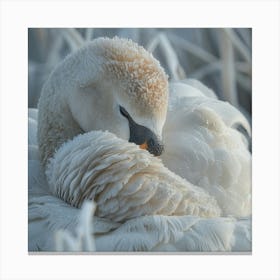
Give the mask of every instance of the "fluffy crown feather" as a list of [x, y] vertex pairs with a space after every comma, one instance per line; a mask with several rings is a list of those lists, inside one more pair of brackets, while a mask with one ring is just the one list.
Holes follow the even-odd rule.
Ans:
[[153, 55], [131, 40], [122, 38], [114, 37], [113, 39], [107, 38], [99, 38], [94, 41], [92, 45], [96, 54], [102, 56], [106, 61], [103, 66], [106, 74], [119, 83], [127, 97], [134, 98], [137, 103], [141, 107], [141, 111], [148, 111], [155, 112], [166, 111], [168, 99], [168, 77], [158, 61], [153, 56]]

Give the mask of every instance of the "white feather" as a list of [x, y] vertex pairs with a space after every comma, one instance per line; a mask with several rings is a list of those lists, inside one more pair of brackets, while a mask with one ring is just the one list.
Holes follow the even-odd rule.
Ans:
[[236, 124], [241, 124], [250, 134], [250, 127], [244, 116], [236, 109], [229, 104], [206, 96], [198, 89], [186, 84], [178, 83], [171, 83], [170, 88], [169, 109], [167, 119], [163, 131], [163, 140], [165, 143], [165, 151], [161, 157], [165, 165], [175, 173], [186, 179], [192, 183], [203, 188], [216, 198], [218, 203], [222, 210], [222, 215], [246, 216], [251, 214], [251, 155], [248, 149], [248, 144], [243, 135], [235, 129]]
[[97, 204], [96, 215], [116, 221], [124, 221], [138, 216], [159, 214], [170, 215], [196, 215], [208, 217], [220, 215], [220, 210], [214, 199], [201, 189], [184, 180], [164, 167], [160, 160], [136, 145], [123, 140], [108, 132], [94, 131], [77, 136], [64, 144], [56, 153], [54, 157], [49, 161], [46, 172], [51, 192], [73, 206], [80, 207], [85, 199], [95, 200]]
[[[61, 176], [62, 181], [70, 184], [51, 186], [65, 191], [66, 186], [70, 186], [68, 195], [77, 195], [77, 184], [82, 182], [81, 189], [90, 185], [91, 177], [93, 171], [100, 175], [95, 178], [103, 187], [98, 186], [92, 195], [100, 193], [99, 200], [103, 210], [98, 214], [111, 219], [93, 217], [93, 231], [89, 226], [83, 227], [80, 217], [82, 215], [80, 209], [73, 207], [51, 194], [41, 165], [38, 160], [29, 160], [29, 251], [35, 251], [39, 250], [48, 251], [61, 250], [66, 251], [89, 250], [83, 246], [77, 233], [77, 228], [84, 228], [88, 236], [92, 235], [97, 251], [230, 251], [251, 251], [251, 218], [240, 219], [228, 218], [204, 218], [186, 215], [174, 216], [153, 215], [134, 218], [133, 215], [144, 215], [150, 208], [145, 209], [141, 205], [149, 196], [153, 196], [155, 192], [154, 182], [151, 178], [156, 170], [162, 170], [156, 180], [163, 180], [165, 184], [171, 180], [182, 182], [176, 175], [164, 168], [160, 161], [151, 157], [144, 151], [139, 150], [135, 145], [129, 144], [109, 133], [99, 132], [92, 132], [78, 137], [67, 143], [59, 150], [50, 166], [54, 172], [49, 174], [51, 181], [56, 176]], [[229, 164], [233, 164], [227, 168], [237, 169], [238, 161], [232, 163], [227, 157], [230, 152], [229, 147], [236, 146], [223, 144], [219, 152], [214, 153], [208, 143], [214, 136], [209, 134], [223, 135], [224, 130], [228, 128], [222, 117], [218, 117], [222, 111], [216, 112], [205, 105], [191, 111], [190, 120], [178, 123], [176, 127], [182, 131], [174, 136], [188, 147], [184, 141], [191, 141], [193, 151], [188, 156], [192, 155], [191, 167], [195, 178], [199, 177], [200, 169], [207, 169], [210, 162], [214, 163], [218, 156], [221, 167], [214, 165], [214, 175]], [[242, 187], [236, 189], [232, 188], [232, 192], [225, 188], [214, 191], [208, 183], [216, 177], [209, 174], [202, 186], [209, 189], [222, 207], [224, 201], [233, 201], [238, 192], [242, 195]], [[172, 161], [180, 175], [179, 163], [182, 158], [181, 153], [174, 153], [168, 158], [172, 171]], [[149, 175], [144, 179], [140, 176], [136, 176], [139, 170], [148, 170], [147, 166], [151, 167]], [[134, 212], [126, 211], [135, 204], [140, 203], [140, 207]], [[31, 121], [29, 131], [32, 135], [37, 126]], [[114, 160], [122, 164], [115, 169], [107, 167], [113, 164]], [[176, 115], [185, 120], [186, 109]], [[123, 220], [130, 217], [131, 219], [122, 224], [111, 220]], [[114, 197], [120, 195], [121, 200], [114, 205]], [[133, 184], [129, 184], [129, 176], [136, 177]], [[246, 149], [246, 145], [233, 133], [234, 137], [243, 143], [241, 147]], [[72, 162], [70, 166], [62, 163], [66, 159]], [[188, 139], [190, 131], [194, 133], [192, 141]], [[194, 119], [197, 132], [190, 124]], [[232, 176], [228, 184], [232, 184], [236, 176]], [[185, 182], [187, 188], [197, 188]], [[36, 154], [36, 145], [31, 144], [28, 148], [33, 147]], [[193, 93], [188, 97], [191, 105], [195, 104], [190, 98]], [[171, 133], [166, 124], [166, 134]], [[124, 197], [128, 199], [119, 207]], [[203, 119], [206, 113], [209, 123]], [[171, 115], [169, 121], [177, 121]], [[171, 109], [176, 99], [172, 98]], [[180, 144], [173, 141], [173, 147]], [[184, 171], [188, 170], [184, 167], [185, 160], [182, 164]], [[107, 174], [110, 176], [102, 176], [102, 171]], [[211, 124], [211, 116], [216, 121]], [[66, 169], [73, 172], [62, 173]], [[241, 208], [238, 204], [230, 206]], [[244, 174], [242, 179], [249, 179]], [[122, 182], [127, 184], [125, 189]], [[147, 187], [147, 180], [151, 183]], [[87, 199], [89, 193], [85, 192]], [[82, 204], [83, 198], [78, 205]], [[245, 163], [249, 164], [246, 158]]]
[[240, 221], [233, 218], [214, 218], [206, 219], [193, 216], [147, 216], [134, 219], [127, 222], [114, 231], [105, 235], [96, 237], [96, 245], [97, 251], [155, 251], [162, 252], [166, 251], [173, 252], [181, 251], [202, 252], [216, 252], [231, 251], [234, 247], [234, 251], [251, 251], [251, 240], [250, 233], [251, 227], [249, 219]]

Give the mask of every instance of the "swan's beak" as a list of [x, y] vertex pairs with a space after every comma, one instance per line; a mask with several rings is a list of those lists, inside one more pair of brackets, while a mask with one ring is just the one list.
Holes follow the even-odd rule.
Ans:
[[132, 142], [138, 145], [142, 149], [148, 150], [150, 153], [156, 156], [160, 156], [162, 154], [164, 147], [162, 143], [156, 135], [149, 129], [134, 122], [130, 122], [130, 135], [129, 142]]

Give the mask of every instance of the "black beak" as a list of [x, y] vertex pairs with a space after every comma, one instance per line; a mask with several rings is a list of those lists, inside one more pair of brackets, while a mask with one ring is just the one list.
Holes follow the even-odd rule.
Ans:
[[154, 133], [149, 129], [136, 123], [131, 117], [127, 111], [121, 106], [120, 107], [120, 113], [127, 119], [129, 123], [130, 135], [129, 142], [132, 142], [140, 146], [140, 148], [148, 150], [150, 153], [156, 156], [160, 156], [162, 153], [164, 149], [164, 147], [162, 143]]
[[130, 135], [129, 142], [133, 142], [138, 145], [140, 145], [140, 148], [146, 149], [152, 154], [156, 156], [160, 156], [162, 153], [164, 149], [164, 147], [162, 143], [154, 133], [149, 129], [136, 123], [131, 119], [130, 119], [129, 123], [130, 131]]

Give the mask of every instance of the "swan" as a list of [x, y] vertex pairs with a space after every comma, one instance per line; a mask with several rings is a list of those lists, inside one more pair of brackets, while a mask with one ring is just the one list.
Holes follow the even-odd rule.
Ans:
[[168, 88], [167, 77], [157, 61], [143, 48], [129, 40], [116, 38], [99, 38], [68, 57], [53, 71], [43, 88], [39, 101], [38, 122], [38, 141], [41, 161], [46, 168], [47, 178], [52, 193], [78, 208], [85, 199], [95, 200], [97, 204], [96, 215], [118, 221], [124, 221], [138, 216], [155, 214], [174, 215], [190, 214], [208, 217], [220, 215], [220, 209], [215, 199], [202, 190], [165, 168], [161, 161], [154, 156], [158, 156], [163, 152], [162, 130], [166, 117], [168, 98]]
[[[30, 111], [29, 179], [29, 229], [30, 233], [29, 250], [53, 250], [53, 233], [62, 228], [72, 231], [78, 224], [81, 206], [89, 199], [96, 201], [96, 210], [93, 222], [96, 247], [98, 251], [156, 250], [171, 251], [198, 250], [209, 251], [250, 250], [250, 173], [250, 155], [246, 138], [234, 127], [240, 123], [250, 134], [250, 126], [240, 112], [228, 104], [218, 100], [204, 88], [189, 82], [171, 83], [168, 90], [167, 77], [157, 61], [146, 51], [131, 41], [117, 38], [111, 39], [100, 38], [70, 56], [56, 68], [44, 86], [39, 102], [38, 121], [38, 145], [34, 140], [37, 118], [36, 113]], [[235, 218], [218, 217], [222, 215], [239, 217]], [[131, 241], [125, 244], [124, 236]], [[208, 233], [208, 240], [203, 232]], [[197, 234], [192, 232], [195, 227]]]

